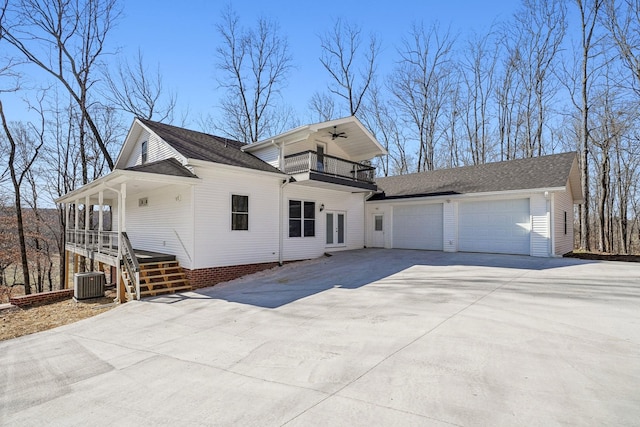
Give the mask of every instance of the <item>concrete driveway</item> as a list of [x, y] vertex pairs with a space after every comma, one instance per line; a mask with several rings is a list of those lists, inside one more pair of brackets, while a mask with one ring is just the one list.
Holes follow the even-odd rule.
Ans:
[[638, 425], [640, 418], [640, 268], [638, 264], [475, 254], [449, 254], [437, 252], [371, 249], [339, 253], [330, 257], [294, 264], [200, 291], [126, 304], [96, 317], [47, 332], [0, 343], [0, 425], [94, 425], [350, 426], [553, 425]]

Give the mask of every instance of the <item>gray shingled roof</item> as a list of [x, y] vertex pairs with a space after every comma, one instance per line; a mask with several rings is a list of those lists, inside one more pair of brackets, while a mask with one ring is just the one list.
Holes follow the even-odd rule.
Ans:
[[126, 170], [141, 172], [151, 173], [174, 176], [185, 177], [197, 177], [190, 170], [185, 167], [175, 158], [167, 159], [126, 168]]
[[391, 177], [377, 178], [376, 182], [381, 193], [375, 195], [369, 200], [378, 200], [398, 198], [474, 193], [566, 187], [573, 162], [576, 157], [576, 152], [565, 153], [532, 158], [514, 160], [480, 165], [438, 170]]
[[264, 171], [278, 173], [282, 172], [251, 154], [239, 150], [245, 144], [241, 142], [196, 131], [190, 130], [145, 119], [138, 120], [154, 132], [181, 154], [187, 158]]

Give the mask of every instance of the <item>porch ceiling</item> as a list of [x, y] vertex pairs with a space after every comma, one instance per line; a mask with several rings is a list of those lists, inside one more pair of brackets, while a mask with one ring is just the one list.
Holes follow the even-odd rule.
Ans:
[[[348, 122], [335, 125], [335, 130], [330, 121], [329, 125], [317, 128], [318, 129], [309, 137], [315, 141], [332, 142], [345, 152], [349, 158], [354, 161], [359, 161], [368, 160], [381, 155], [386, 154], [384, 150], [370, 134], [355, 122]], [[332, 139], [333, 130], [339, 134], [343, 132], [346, 138], [340, 137]]]
[[[348, 156], [350, 160], [358, 162], [365, 160], [369, 160], [375, 157], [387, 154], [387, 152], [384, 148], [369, 131], [365, 128], [357, 118], [353, 117], [344, 118], [300, 127], [260, 142], [245, 146], [241, 149], [250, 153], [272, 143], [283, 143], [287, 145], [307, 140], [316, 141], [331, 142], [337, 145]], [[335, 132], [338, 133], [344, 132], [345, 138], [339, 137], [333, 140], [331, 134]]]
[[194, 185], [198, 178], [183, 177], [179, 177], [156, 174], [123, 170], [115, 170], [109, 174], [94, 181], [57, 199], [55, 203], [74, 203], [77, 199], [84, 203], [86, 196], [91, 204], [99, 204], [99, 193], [103, 191], [103, 205], [112, 205], [118, 199], [118, 195], [122, 184], [125, 184], [127, 192], [136, 193], [143, 191], [149, 191], [169, 185]]

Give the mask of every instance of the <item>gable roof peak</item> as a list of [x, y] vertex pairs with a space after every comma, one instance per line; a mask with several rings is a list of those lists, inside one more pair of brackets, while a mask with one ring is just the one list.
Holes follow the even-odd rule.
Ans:
[[241, 150], [245, 143], [228, 138], [188, 129], [146, 119], [136, 118], [139, 123], [147, 129], [155, 134], [185, 158], [210, 162], [250, 169], [281, 174], [281, 171], [251, 154]]

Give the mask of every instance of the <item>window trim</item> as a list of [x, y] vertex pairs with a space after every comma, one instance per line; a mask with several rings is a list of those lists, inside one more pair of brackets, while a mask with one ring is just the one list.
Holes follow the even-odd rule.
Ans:
[[[230, 231], [250, 231], [250, 213], [249, 194], [230, 193], [230, 204], [229, 208], [230, 212]], [[234, 202], [233, 204], [234, 197], [246, 197], [247, 205], [247, 212], [238, 211], [234, 211]], [[246, 222], [246, 228], [234, 228], [234, 215], [246, 215], [247, 219]]]
[[[287, 204], [288, 208], [287, 218], [288, 230], [288, 238], [315, 238], [317, 234], [316, 231], [317, 220], [316, 207], [316, 200], [293, 199], [289, 199]], [[291, 217], [291, 202], [300, 202], [300, 217]], [[300, 221], [300, 235], [291, 236], [291, 221]], [[305, 217], [305, 204], [313, 204], [313, 218], [309, 218]], [[313, 220], [313, 235], [307, 235], [305, 231], [305, 224]]]

